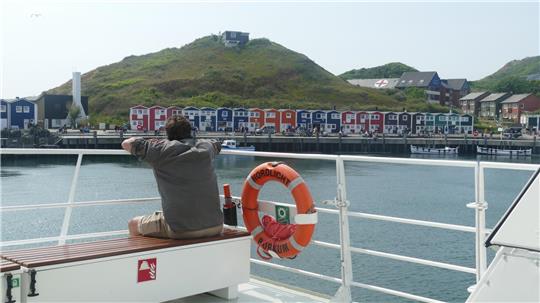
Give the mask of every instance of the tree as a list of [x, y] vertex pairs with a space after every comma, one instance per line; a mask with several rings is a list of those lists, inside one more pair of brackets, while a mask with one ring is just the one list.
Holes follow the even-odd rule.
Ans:
[[81, 112], [81, 110], [79, 106], [75, 104], [72, 104], [68, 112], [68, 118], [70, 122], [72, 128], [74, 128], [76, 125], [77, 120]]

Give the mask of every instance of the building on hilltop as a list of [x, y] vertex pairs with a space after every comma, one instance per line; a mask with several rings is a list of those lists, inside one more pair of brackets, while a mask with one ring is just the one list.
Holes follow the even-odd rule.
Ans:
[[483, 118], [494, 119], [492, 120], [499, 119], [501, 108], [501, 102], [507, 99], [512, 94], [505, 92], [501, 93], [494, 93], [487, 96], [479, 100], [480, 105], [480, 109], [479, 116]]
[[470, 114], [476, 116], [478, 116], [478, 114], [480, 110], [479, 102], [484, 98], [489, 95], [489, 92], [476, 92], [468, 94], [463, 97], [459, 99], [459, 107], [465, 115], [466, 114]]
[[437, 103], [441, 105], [459, 106], [459, 99], [470, 92], [470, 85], [466, 79], [441, 79], [436, 72], [404, 72], [394, 87], [398, 89], [404, 89], [412, 87], [422, 89], [425, 91], [427, 102], [433, 103]]
[[398, 81], [395, 87], [398, 89], [417, 88], [424, 89], [427, 97], [427, 101], [431, 103], [438, 103], [442, 105], [446, 104], [447, 97], [445, 94], [445, 90], [443, 86], [440, 78], [436, 72], [404, 72]]
[[532, 94], [517, 94], [512, 96], [501, 102], [502, 110], [502, 118], [506, 120], [510, 120], [515, 123], [521, 123], [521, 115], [526, 112], [532, 112], [540, 109], [540, 98]]
[[222, 35], [221, 39], [222, 41], [226, 47], [233, 47], [239, 45], [245, 45], [249, 40], [249, 33], [247, 33], [236, 31], [225, 31]]
[[354, 79], [346, 80], [351, 84], [357, 86], [370, 88], [381, 89], [394, 89], [399, 80], [399, 78], [377, 78], [375, 79]]
[[443, 87], [446, 91], [445, 93], [449, 96], [447, 102], [453, 106], [459, 106], [459, 100], [463, 97], [470, 93], [470, 86], [466, 78], [460, 79], [446, 79], [441, 80]]

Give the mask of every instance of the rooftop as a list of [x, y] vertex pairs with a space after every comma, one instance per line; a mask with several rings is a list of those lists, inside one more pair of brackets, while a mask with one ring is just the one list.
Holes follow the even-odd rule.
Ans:
[[444, 80], [450, 89], [455, 90], [461, 90], [466, 83], [467, 83], [467, 79], [463, 79], [450, 79]]
[[373, 88], [378, 89], [391, 89], [395, 87], [399, 80], [399, 78], [376, 78], [374, 79], [354, 79], [346, 80], [350, 83], [357, 86]]
[[528, 94], [519, 94], [513, 95], [505, 100], [500, 103], [514, 103], [519, 102], [527, 97], [531, 95], [530, 93]]
[[479, 101], [481, 102], [498, 101], [507, 97], [510, 96], [510, 93], [494, 93], [487, 96], [481, 100]]
[[429, 72], [404, 72], [399, 79], [399, 83], [395, 87], [427, 87], [432, 80], [437, 74], [436, 72], [433, 71]]
[[460, 99], [461, 100], [473, 100], [479, 98], [480, 98], [488, 92], [482, 91], [484, 92], [476, 92], [470, 93]]

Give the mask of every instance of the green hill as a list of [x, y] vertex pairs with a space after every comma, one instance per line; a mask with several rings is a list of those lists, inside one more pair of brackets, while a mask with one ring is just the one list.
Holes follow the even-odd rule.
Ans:
[[404, 72], [415, 71], [419, 71], [414, 68], [399, 62], [394, 62], [379, 66], [368, 68], [354, 69], [346, 72], [338, 76], [346, 80], [353, 79], [363, 79], [386, 78], [399, 78]]
[[526, 80], [527, 76], [536, 74], [540, 74], [540, 56], [536, 56], [532, 57], [528, 57], [521, 60], [514, 60], [509, 62], [493, 74], [486, 77], [480, 80], [472, 82], [472, 87], [474, 90], [511, 91], [518, 93], [537, 92], [540, 87], [540, 81], [530, 81]]
[[[90, 115], [126, 118], [130, 106], [141, 104], [148, 106], [158, 104], [166, 106], [177, 105], [244, 107], [311, 108], [329, 108], [333, 107], [359, 109], [380, 107], [378, 109], [401, 109], [404, 105], [395, 96], [374, 90], [352, 86], [342, 79], [328, 72], [304, 55], [290, 50], [266, 39], [254, 39], [243, 47], [225, 48], [217, 35], [200, 38], [180, 48], [170, 48], [146, 55], [125, 57], [122, 61], [98, 68], [82, 75], [82, 94], [90, 97]], [[47, 93], [71, 94], [71, 80]]]

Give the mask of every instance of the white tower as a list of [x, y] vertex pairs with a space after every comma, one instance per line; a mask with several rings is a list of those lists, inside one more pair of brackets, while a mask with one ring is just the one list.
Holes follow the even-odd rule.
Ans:
[[81, 109], [79, 117], [86, 118], [86, 114], [82, 105], [81, 100], [81, 73], [79, 72], [73, 72], [72, 83], [72, 88], [73, 104], [77, 105]]

